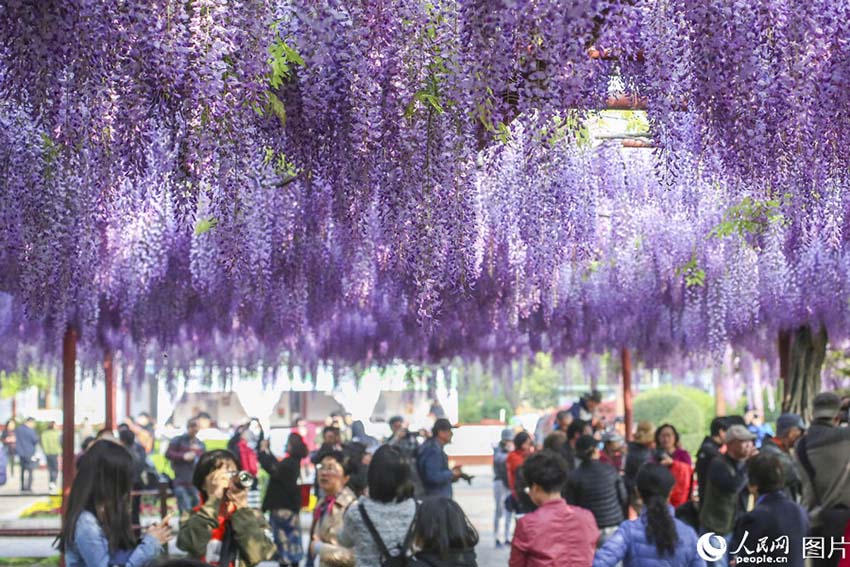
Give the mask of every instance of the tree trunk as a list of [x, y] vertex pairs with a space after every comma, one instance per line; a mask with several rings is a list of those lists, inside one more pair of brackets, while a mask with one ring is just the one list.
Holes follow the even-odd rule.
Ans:
[[812, 401], [821, 388], [821, 372], [825, 357], [828, 339], [826, 330], [821, 327], [817, 333], [813, 333], [812, 328], [807, 325], [793, 331], [787, 364], [788, 372], [784, 386], [782, 411], [796, 413], [808, 421], [811, 416]]
[[724, 364], [716, 366], [713, 372], [713, 382], [715, 397], [715, 416], [725, 416], [727, 412], [725, 394], [723, 384], [723, 375], [726, 369], [726, 365]]

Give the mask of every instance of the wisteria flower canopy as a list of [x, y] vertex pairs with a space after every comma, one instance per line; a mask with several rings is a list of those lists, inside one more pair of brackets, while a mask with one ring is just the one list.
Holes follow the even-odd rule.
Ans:
[[[749, 342], [803, 324], [823, 325], [834, 337], [847, 335], [850, 263], [847, 234], [850, 97], [850, 9], [846, 2], [781, 0], [365, 1], [8, 1], [0, 7], [0, 319], [3, 365], [15, 365], [21, 345], [41, 343], [49, 351], [68, 324], [78, 328], [92, 351], [105, 347], [133, 352], [154, 346], [187, 363], [200, 355], [240, 363], [331, 360], [348, 364], [404, 360], [432, 362], [455, 356], [508, 358], [541, 348], [563, 354], [632, 346], [649, 360], [685, 352], [720, 352], [730, 340]], [[588, 120], [597, 119], [619, 89], [647, 113], [651, 149], [622, 149], [620, 141], [601, 143]]]

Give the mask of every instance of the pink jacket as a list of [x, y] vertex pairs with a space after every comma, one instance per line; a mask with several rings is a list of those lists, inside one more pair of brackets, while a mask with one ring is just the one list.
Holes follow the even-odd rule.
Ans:
[[592, 567], [596, 544], [600, 534], [593, 515], [589, 510], [569, 505], [562, 499], [556, 499], [545, 503], [536, 510], [518, 520], [512, 544], [509, 567]]

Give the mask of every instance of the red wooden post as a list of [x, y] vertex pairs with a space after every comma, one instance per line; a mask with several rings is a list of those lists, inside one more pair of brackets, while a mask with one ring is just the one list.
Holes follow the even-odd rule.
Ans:
[[626, 432], [626, 441], [631, 441], [632, 437], [633, 414], [632, 391], [632, 385], [631, 381], [632, 375], [632, 366], [630, 352], [628, 348], [622, 348], [621, 353], [623, 386], [624, 412], [624, 417]]
[[62, 378], [63, 400], [63, 423], [62, 434], [63, 442], [62, 446], [63, 450], [62, 472], [63, 476], [63, 491], [62, 510], [64, 518], [65, 508], [75, 473], [74, 447], [75, 441], [75, 374], [77, 335], [77, 331], [69, 326], [66, 331], [63, 341], [63, 363]]
[[[132, 414], [132, 396], [134, 388], [134, 384], [138, 384], [143, 382], [145, 377], [145, 362], [143, 356], [141, 361], [136, 363], [141, 365], [140, 372], [135, 365], [130, 369], [125, 361], [122, 365], [122, 382], [124, 389], [124, 403], [125, 415], [129, 418]], [[134, 374], [138, 374], [137, 380], [134, 382]], [[151, 412], [151, 416], [155, 419], [155, 412]]]
[[125, 393], [124, 397], [125, 407], [125, 415], [128, 419], [132, 414], [132, 410], [131, 403], [132, 399], [131, 396], [133, 388], [133, 384], [130, 378], [128, 376], [124, 381], [124, 385]]
[[790, 348], [791, 350], [791, 332], [787, 330], [781, 330], [778, 334], [779, 373], [780, 382], [782, 386], [782, 398], [781, 405], [782, 411], [787, 411], [790, 405], [791, 395], [789, 384]]
[[106, 398], [105, 403], [106, 412], [105, 419], [105, 428], [109, 430], [114, 430], [117, 426], [116, 416], [117, 396], [117, 389], [116, 385], [112, 351], [108, 348], [104, 353], [103, 367], [105, 375], [105, 394]]

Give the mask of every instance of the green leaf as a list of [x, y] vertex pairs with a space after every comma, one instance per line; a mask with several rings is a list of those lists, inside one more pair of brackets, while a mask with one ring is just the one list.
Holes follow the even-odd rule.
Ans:
[[687, 288], [696, 287], [704, 287], [706, 275], [704, 270], [698, 267], [696, 255], [693, 254], [690, 261], [676, 270], [676, 276], [683, 275], [685, 284]]
[[287, 61], [296, 65], [304, 67], [305, 63], [302, 57], [296, 50], [292, 48], [285, 42], [281, 42], [283, 51]]
[[219, 221], [215, 217], [211, 217], [207, 219], [202, 219], [197, 222], [195, 229], [195, 235], [199, 236], [209, 231], [217, 226]]
[[434, 110], [441, 114], [445, 111], [440, 103], [440, 102], [438, 97], [433, 94], [424, 91], [420, 91], [415, 94], [414, 98], [424, 104], [430, 105]]
[[268, 51], [271, 57], [268, 62], [271, 68], [271, 72], [268, 79], [271, 87], [275, 89], [280, 88], [286, 81], [290, 79], [293, 66], [305, 66], [305, 62], [300, 54], [286, 43], [283, 39], [279, 38], [269, 46]]
[[286, 125], [286, 111], [285, 106], [276, 94], [268, 90], [265, 92], [267, 99], [268, 107], [278, 118], [282, 127]]

